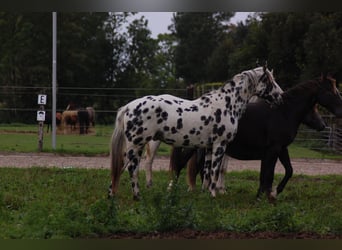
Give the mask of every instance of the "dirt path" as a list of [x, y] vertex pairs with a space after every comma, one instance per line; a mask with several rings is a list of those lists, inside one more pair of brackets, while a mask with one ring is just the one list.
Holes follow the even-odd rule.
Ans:
[[[90, 168], [109, 169], [109, 156], [96, 156], [92, 157], [82, 156], [69, 156], [46, 153], [0, 153], [0, 167], [30, 167], [34, 166], [43, 167], [81, 168]], [[292, 163], [294, 170], [294, 174], [318, 175], [327, 174], [342, 174], [342, 161], [309, 159], [292, 159]], [[229, 161], [228, 171], [254, 170], [259, 172], [260, 165], [260, 161], [242, 161], [231, 159]], [[167, 157], [156, 157], [153, 166], [153, 170], [168, 170], [169, 158]], [[281, 165], [278, 160], [276, 170], [277, 173], [284, 173], [283, 167]]]

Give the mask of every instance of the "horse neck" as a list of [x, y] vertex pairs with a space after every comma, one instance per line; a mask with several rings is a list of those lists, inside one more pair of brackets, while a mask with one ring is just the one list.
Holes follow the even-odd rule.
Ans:
[[319, 90], [315, 84], [302, 84], [297, 86], [283, 93], [283, 103], [279, 107], [285, 115], [295, 121], [297, 126], [302, 122], [305, 116], [313, 107], [317, 101], [317, 95]]
[[226, 93], [230, 98], [229, 99], [229, 105], [227, 102], [226, 108], [230, 110], [229, 106], [230, 106], [234, 107], [236, 111], [240, 112], [236, 112], [235, 116], [239, 118], [240, 118], [244, 111], [245, 111], [247, 104], [249, 100], [254, 94], [255, 86], [254, 86], [252, 81], [251, 80], [247, 75], [243, 74], [238, 74], [228, 83], [224, 86], [223, 85], [222, 91]]

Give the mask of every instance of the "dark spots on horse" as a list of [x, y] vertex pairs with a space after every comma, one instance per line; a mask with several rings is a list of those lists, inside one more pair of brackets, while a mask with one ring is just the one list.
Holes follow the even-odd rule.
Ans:
[[148, 116], [146, 117], [148, 121], [149, 120], [151, 119], [151, 116]]
[[157, 120], [157, 124], [159, 124], [163, 122], [163, 120], [164, 119], [160, 118]]
[[179, 118], [177, 121], [177, 129], [182, 129], [183, 127], [183, 122], [182, 118]]
[[171, 130], [172, 134], [173, 134], [177, 133], [177, 129], [174, 127], [172, 127]]
[[127, 154], [127, 157], [130, 161], [133, 160], [134, 156], [135, 158], [134, 151], [133, 149], [130, 149]]
[[221, 109], [218, 109], [214, 112], [215, 118], [216, 123], [220, 123], [221, 121], [221, 116], [222, 112]]
[[143, 133], [144, 129], [143, 127], [139, 127], [137, 131], [136, 132], [137, 135], [139, 135]]
[[189, 135], [185, 135], [184, 134], [183, 139], [188, 139], [189, 137]]
[[199, 108], [198, 110], [198, 106], [194, 105], [190, 106], [189, 108], [185, 108], [185, 111], [190, 112], [198, 112]]
[[169, 132], [170, 128], [169, 126], [165, 126], [164, 125], [163, 130], [167, 132], [168, 130]]
[[180, 108], [177, 108], [176, 112], [177, 112], [179, 116], [181, 116], [183, 112], [183, 109], [179, 107]]
[[134, 139], [133, 142], [136, 146], [137, 145], [142, 142], [143, 138], [144, 137], [138, 137]]
[[194, 128], [193, 128], [188, 132], [193, 135], [194, 134], [196, 133], [196, 129]]
[[222, 136], [225, 131], [225, 125], [223, 125], [219, 127], [218, 126], [216, 123], [213, 127], [213, 134], [217, 134], [218, 136]]
[[159, 107], [155, 109], [155, 114], [156, 112], [158, 116], [159, 113], [159, 116], [162, 111], [163, 110]]
[[232, 117], [231, 116], [230, 120], [232, 124], [235, 124], [235, 119]]
[[162, 131], [158, 131], [154, 134], [153, 139], [154, 140], [163, 140], [164, 138], [164, 133]]
[[145, 114], [149, 111], [149, 108], [145, 108], [145, 110], [144, 108], [142, 112]]
[[168, 118], [168, 113], [164, 111], [164, 112], [161, 113], [161, 115], [162, 119], [166, 121]]
[[230, 96], [226, 96], [225, 98], [226, 104], [226, 108], [229, 108], [231, 105], [231, 100]]
[[224, 147], [218, 147], [215, 153], [215, 156], [220, 156], [224, 154]]
[[172, 102], [168, 100], [164, 100], [165, 103], [171, 105], [172, 105]]
[[190, 142], [190, 141], [191, 140], [188, 139], [184, 140], [184, 141], [182, 145], [185, 146], [189, 146]]
[[168, 138], [164, 140], [166, 142], [164, 143], [170, 144], [174, 144], [175, 142], [175, 140]]
[[177, 104], [182, 104], [184, 102], [181, 100], [175, 100], [174, 98], [173, 102]]
[[146, 143], [147, 142], [151, 140], [152, 140], [152, 136], [149, 136], [145, 138]]
[[132, 121], [129, 120], [126, 125], [127, 129], [127, 130], [131, 130], [132, 129], [134, 125]]
[[204, 121], [204, 125], [206, 126], [209, 125], [210, 122], [214, 120], [214, 118], [210, 116], [206, 117], [205, 116], [201, 116], [201, 120]]
[[232, 133], [229, 132], [227, 135], [227, 138], [229, 141], [232, 137]]

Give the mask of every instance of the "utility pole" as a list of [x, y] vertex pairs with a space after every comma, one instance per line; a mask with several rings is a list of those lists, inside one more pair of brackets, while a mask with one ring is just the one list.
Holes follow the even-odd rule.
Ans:
[[56, 55], [57, 47], [56, 49], [57, 43], [57, 13], [53, 11], [52, 16], [52, 31], [53, 29], [52, 36], [52, 50], [53, 48], [52, 55], [52, 149], [56, 150], [56, 80], [57, 60]]

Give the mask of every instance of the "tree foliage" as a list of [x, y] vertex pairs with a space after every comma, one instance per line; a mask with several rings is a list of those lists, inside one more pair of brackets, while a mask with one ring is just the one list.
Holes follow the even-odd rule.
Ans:
[[[241, 71], [255, 67], [256, 60], [263, 62], [267, 60], [269, 67], [273, 69], [277, 81], [285, 90], [302, 80], [316, 77], [325, 72], [331, 72], [341, 79], [342, 65], [341, 57], [342, 49], [342, 14], [338, 12], [327, 13], [317, 12], [298, 12], [256, 13], [243, 22], [232, 24], [230, 20], [234, 13], [228, 12], [175, 13], [169, 28], [171, 33], [161, 34], [156, 39], [152, 37], [145, 17], [136, 18], [136, 13], [121, 12], [117, 13], [58, 13], [57, 34], [57, 73], [58, 89], [57, 110], [63, 110], [71, 100], [81, 106], [93, 106], [99, 110], [115, 110], [120, 106], [141, 95], [167, 93], [183, 96], [171, 89], [184, 89], [188, 84], [219, 81], [225, 81]], [[49, 94], [51, 90], [52, 40], [52, 20], [51, 13], [28, 13], [0, 12], [0, 117], [3, 121], [34, 121], [33, 112], [18, 112], [36, 107], [36, 94], [43, 92]], [[106, 120], [106, 114], [99, 114], [99, 119]]]

